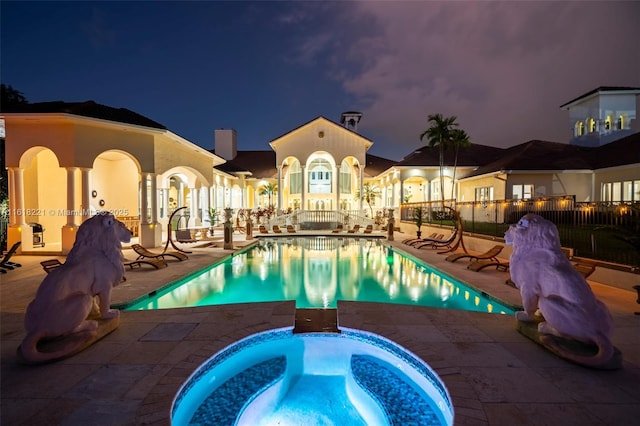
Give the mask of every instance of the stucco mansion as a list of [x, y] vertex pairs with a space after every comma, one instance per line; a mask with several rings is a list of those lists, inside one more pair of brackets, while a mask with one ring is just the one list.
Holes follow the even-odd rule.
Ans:
[[[362, 113], [345, 111], [337, 122], [321, 116], [298, 126], [269, 142], [270, 149], [262, 151], [238, 151], [236, 130], [215, 130], [215, 148], [211, 152], [179, 136], [161, 124], [126, 109], [109, 107], [90, 101], [81, 103], [47, 102], [3, 108], [0, 119], [4, 117], [10, 210], [8, 245], [20, 240], [22, 252], [34, 250], [32, 222], [46, 229], [47, 244], [58, 244], [64, 254], [72, 247], [78, 226], [98, 210], [107, 210], [135, 224], [141, 245], [158, 247], [166, 236], [168, 218], [176, 208], [187, 206], [190, 212], [189, 227], [207, 226], [209, 208], [257, 209], [274, 203], [277, 211], [294, 210], [358, 211], [369, 216], [369, 209], [356, 194], [362, 194], [366, 184], [381, 190], [373, 209], [399, 208], [404, 202], [419, 202], [453, 198], [462, 201], [488, 201], [571, 195], [579, 201], [640, 202], [640, 130], [636, 118], [640, 87], [599, 87], [561, 106], [569, 112], [569, 124], [575, 133], [569, 143], [534, 140], [503, 148], [475, 144], [459, 151], [454, 179], [452, 150], [445, 151], [446, 168], [441, 176], [438, 149], [425, 146], [410, 153], [399, 162], [367, 154], [374, 142], [357, 132]], [[267, 195], [260, 189], [269, 184], [278, 191]], [[439, 180], [444, 180], [444, 195]]]

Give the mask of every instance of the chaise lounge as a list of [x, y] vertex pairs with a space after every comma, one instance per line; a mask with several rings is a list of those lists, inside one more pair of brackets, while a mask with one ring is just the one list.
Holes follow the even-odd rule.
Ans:
[[135, 260], [159, 259], [165, 261], [165, 256], [172, 257], [180, 261], [188, 260], [188, 256], [182, 253], [178, 252], [171, 252], [155, 253], [150, 251], [139, 244], [132, 244], [131, 247], [138, 255], [138, 258]]
[[21, 264], [9, 261], [13, 255], [14, 255], [21, 243], [22, 242], [18, 241], [12, 245], [12, 246], [8, 251], [0, 262], [0, 273], [6, 273], [6, 270], [12, 270], [18, 267], [23, 266]]
[[454, 253], [446, 257], [445, 260], [449, 262], [455, 262], [458, 260], [465, 258], [469, 258], [469, 261], [473, 262], [481, 260], [487, 260], [498, 261], [497, 255], [501, 253], [504, 247], [505, 246], [500, 245], [496, 245], [484, 253], [475, 255], [464, 252], [460, 253]]

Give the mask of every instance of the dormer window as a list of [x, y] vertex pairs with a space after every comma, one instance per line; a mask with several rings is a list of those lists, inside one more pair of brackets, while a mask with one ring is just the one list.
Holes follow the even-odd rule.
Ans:
[[618, 118], [618, 121], [617, 126], [618, 130], [620, 130], [624, 129], [624, 119], [622, 115], [621, 114]]

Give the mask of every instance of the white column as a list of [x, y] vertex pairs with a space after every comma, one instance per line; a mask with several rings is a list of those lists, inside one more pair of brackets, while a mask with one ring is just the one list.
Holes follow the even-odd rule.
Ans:
[[9, 175], [8, 173], [9, 183], [10, 220], [10, 225], [20, 226], [26, 224], [24, 200], [24, 170], [21, 168], [9, 168]]
[[335, 180], [334, 178], [335, 183], [336, 201], [336, 205], [335, 210], [339, 210], [340, 208], [340, 166], [336, 165], [335, 174]]
[[72, 227], [76, 225], [75, 218], [74, 210], [76, 209], [75, 188], [75, 177], [76, 167], [66, 167], [67, 177], [67, 208], [68, 212], [67, 217], [67, 226]]
[[149, 174], [151, 182], [150, 186], [151, 198], [151, 218], [150, 222], [155, 225], [158, 221], [158, 212], [157, 189], [157, 180], [155, 174]]
[[363, 209], [363, 196], [362, 198], [363, 192], [363, 169], [365, 169], [361, 166], [359, 166], [359, 192], [360, 196], [359, 203], [359, 209], [361, 213]]
[[82, 223], [89, 218], [91, 214], [90, 195], [91, 190], [90, 185], [90, 168], [80, 168], [81, 172], [81, 190], [82, 198], [81, 202], [82, 218]]
[[168, 201], [169, 196], [169, 192], [168, 188], [162, 188], [161, 191], [163, 191], [163, 198], [162, 203], [163, 201], [163, 206], [162, 213], [163, 211], [162, 218], [167, 220], [169, 216], [168, 212], [169, 206], [169, 199]]
[[302, 186], [301, 191], [301, 206], [302, 210], [308, 210], [306, 203], [306, 165], [301, 165], [301, 182]]
[[147, 214], [148, 210], [148, 187], [147, 178], [149, 174], [143, 172], [141, 177], [140, 194], [140, 225], [148, 225], [149, 223]]
[[277, 168], [277, 184], [278, 192], [277, 207], [277, 211], [282, 211], [283, 207], [283, 200], [282, 179], [282, 165], [278, 165]]

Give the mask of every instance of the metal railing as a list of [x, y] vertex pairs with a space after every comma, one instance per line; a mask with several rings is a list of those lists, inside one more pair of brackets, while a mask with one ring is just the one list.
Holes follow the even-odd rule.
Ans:
[[[458, 202], [446, 199], [444, 205], [453, 208], [460, 214], [465, 232], [502, 238], [510, 225], [516, 222], [527, 213], [534, 213], [542, 216], [556, 224], [563, 247], [573, 248], [576, 256], [633, 266], [640, 266], [640, 203], [576, 202], [574, 196], [562, 196], [530, 199], [499, 200], [480, 202]], [[421, 206], [424, 212], [424, 225], [453, 226], [452, 218], [447, 209], [443, 209], [441, 200], [435, 202], [411, 203], [403, 204], [400, 209], [400, 221], [413, 223], [414, 210]]]

